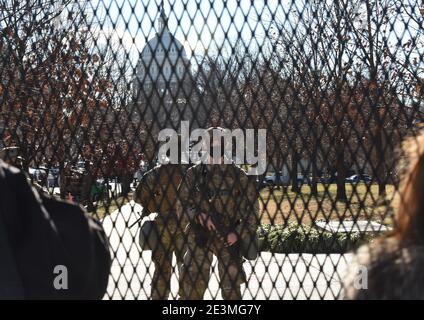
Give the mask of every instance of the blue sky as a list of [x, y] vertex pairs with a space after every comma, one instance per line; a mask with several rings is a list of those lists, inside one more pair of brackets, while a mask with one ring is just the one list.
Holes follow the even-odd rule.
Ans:
[[[295, 6], [305, 0], [230, 0], [226, 1], [220, 0], [94, 0], [89, 2], [89, 11], [94, 11], [95, 15], [91, 17], [97, 26], [95, 32], [99, 34], [98, 43], [105, 43], [108, 39], [115, 44], [114, 50], [124, 50], [130, 53], [130, 58], [133, 65], [137, 62], [138, 56], [147, 41], [155, 35], [158, 26], [157, 22], [159, 5], [163, 3], [169, 19], [168, 24], [169, 29], [184, 46], [189, 57], [193, 55], [203, 55], [207, 52], [214, 54], [217, 48], [241, 38], [246, 46], [248, 44], [253, 48], [266, 45], [267, 41], [265, 36], [271, 17], [275, 16], [279, 21], [283, 21], [291, 9], [301, 13], [302, 9]], [[401, 36], [403, 44], [409, 37], [409, 33], [404, 34], [405, 24], [398, 21], [390, 34], [393, 43]], [[412, 3], [419, 0], [408, 0]], [[100, 20], [102, 25], [98, 26]]]
[[[263, 45], [270, 15], [277, 12], [280, 16], [284, 14], [283, 4], [290, 1], [267, 1], [266, 5], [261, 1], [243, 1], [231, 0], [227, 1], [217, 0], [213, 1], [197, 0], [163, 0], [165, 11], [169, 18], [168, 25], [170, 30], [185, 47], [188, 55], [197, 54], [203, 54], [208, 50], [212, 50], [223, 45], [224, 41], [235, 41], [240, 37], [247, 43], [253, 39], [252, 46]], [[154, 36], [157, 30], [158, 7], [162, 1], [158, 0], [143, 1], [137, 0], [96, 0], [91, 2], [92, 9], [97, 13], [94, 21], [100, 20], [105, 22], [101, 32], [101, 38], [108, 37], [114, 41], [121, 39], [124, 47], [134, 55], [142, 50], [146, 42]]]

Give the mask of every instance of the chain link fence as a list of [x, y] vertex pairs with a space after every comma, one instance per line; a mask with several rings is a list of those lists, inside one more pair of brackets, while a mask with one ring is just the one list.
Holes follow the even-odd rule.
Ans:
[[[27, 172], [29, 177], [45, 191], [82, 205], [102, 222], [109, 238], [113, 262], [106, 299], [135, 299], [191, 297], [216, 299], [236, 297], [247, 299], [343, 299], [342, 279], [353, 254], [348, 252], [396, 226], [393, 216], [399, 175], [396, 164], [399, 158], [398, 145], [405, 137], [415, 135], [422, 125], [423, 65], [423, 26], [424, 4], [417, 0], [339, 0], [234, 1], [38, 0], [0, 0], [0, 124], [2, 157]], [[197, 176], [203, 166], [191, 162], [181, 166], [164, 165], [152, 175], [150, 170], [162, 162], [160, 149], [167, 140], [159, 141], [164, 128], [183, 135], [186, 127], [189, 133], [212, 127], [220, 127], [246, 138], [242, 146], [234, 145], [229, 155], [248, 175], [233, 169]], [[240, 239], [244, 229], [255, 229], [260, 253], [254, 260], [243, 259], [237, 251], [234, 256], [225, 244], [233, 231]], [[215, 212], [217, 220], [224, 218], [221, 226], [215, 219], [216, 232], [203, 229], [194, 234], [207, 237], [202, 247], [186, 229], [188, 217], [193, 227], [198, 221], [189, 214], [193, 208], [199, 212]], [[156, 211], [159, 248], [141, 251], [139, 239], [141, 221], [152, 218]], [[189, 140], [185, 152], [191, 152], [195, 141]], [[255, 148], [249, 159], [247, 153], [248, 145]], [[198, 198], [214, 208], [195, 203]], [[262, 141], [259, 132], [266, 132]]]

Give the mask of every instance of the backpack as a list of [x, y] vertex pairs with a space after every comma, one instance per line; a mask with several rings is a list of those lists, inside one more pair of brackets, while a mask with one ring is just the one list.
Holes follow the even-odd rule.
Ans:
[[87, 215], [81, 207], [38, 192], [30, 185], [25, 176], [21, 171], [0, 161], [0, 239], [0, 253], [2, 257], [1, 268], [5, 273], [0, 276], [0, 298], [7, 299], [101, 299], [106, 291], [111, 264], [111, 260], [107, 238], [100, 223]]

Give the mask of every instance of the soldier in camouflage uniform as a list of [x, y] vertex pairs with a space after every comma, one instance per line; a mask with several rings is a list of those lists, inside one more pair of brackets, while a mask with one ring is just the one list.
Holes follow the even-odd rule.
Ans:
[[[241, 240], [251, 236], [256, 232], [258, 224], [258, 198], [255, 184], [250, 180], [242, 169], [234, 164], [223, 164], [223, 158], [221, 158], [222, 164], [198, 164], [189, 169], [178, 190], [180, 199], [179, 213], [186, 216], [189, 224], [186, 230], [187, 244], [187, 251], [185, 255], [180, 280], [180, 286], [183, 290], [183, 298], [191, 299], [202, 299], [208, 285], [213, 253], [217, 258], [222, 296], [225, 300], [236, 299], [241, 299], [240, 285], [246, 281], [246, 276], [242, 266], [243, 260], [239, 248]], [[219, 147], [220, 141], [212, 138], [211, 149]], [[220, 221], [221, 229], [229, 230], [226, 235], [218, 231], [217, 221]], [[214, 128], [207, 129], [211, 137]]]
[[167, 300], [170, 292], [170, 283], [172, 272], [172, 256], [174, 252], [177, 259], [177, 266], [179, 270], [182, 263], [184, 250], [183, 227], [183, 223], [179, 221], [176, 214], [177, 198], [177, 189], [188, 166], [184, 165], [164, 164], [166, 165], [160, 165], [145, 173], [137, 187], [134, 200], [142, 205], [146, 214], [157, 212], [157, 216], [155, 220], [160, 241], [152, 252], [152, 258], [155, 268], [151, 286], [151, 298], [155, 300]]

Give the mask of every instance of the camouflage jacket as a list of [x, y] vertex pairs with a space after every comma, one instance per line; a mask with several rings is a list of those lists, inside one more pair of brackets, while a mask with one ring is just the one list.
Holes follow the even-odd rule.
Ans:
[[159, 165], [144, 174], [134, 194], [134, 201], [142, 205], [146, 214], [152, 213], [154, 212], [163, 214], [178, 210], [177, 209], [177, 189], [188, 166], [182, 165], [184, 166], [168, 164], [169, 165]]
[[245, 172], [239, 167], [233, 164], [217, 165], [199, 164], [190, 168], [181, 183], [178, 190], [181, 203], [179, 212], [187, 217], [189, 221], [193, 221], [196, 215], [201, 212], [208, 213], [212, 212], [220, 217], [223, 224], [228, 228], [232, 228], [243, 238], [256, 232], [258, 226], [259, 216], [259, 208], [257, 191], [254, 183], [250, 181]]

